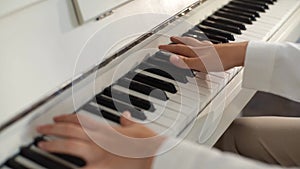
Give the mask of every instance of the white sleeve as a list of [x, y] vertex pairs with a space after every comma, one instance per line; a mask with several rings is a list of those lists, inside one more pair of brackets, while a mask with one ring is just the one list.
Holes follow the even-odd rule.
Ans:
[[300, 102], [300, 44], [286, 43], [278, 43], [256, 42], [249, 42], [246, 53], [244, 74], [243, 81], [243, 87], [271, 93], [285, 97], [295, 101]]
[[[282, 167], [269, 165], [256, 161], [250, 160], [234, 154], [228, 153], [223, 153], [218, 150], [214, 149], [210, 149], [206, 147], [200, 145], [185, 141], [184, 141], [169, 151], [166, 152], [159, 156], [155, 157], [152, 169], [283, 169]], [[170, 145], [167, 144], [174, 144], [175, 139], [169, 139], [162, 145], [161, 150]]]

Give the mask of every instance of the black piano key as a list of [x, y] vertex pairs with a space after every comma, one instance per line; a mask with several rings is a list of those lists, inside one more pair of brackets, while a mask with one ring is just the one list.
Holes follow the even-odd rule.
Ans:
[[136, 118], [140, 120], [146, 120], [147, 118], [143, 112], [129, 105], [123, 103], [111, 98], [107, 97], [106, 97], [103, 95], [98, 95], [96, 96], [96, 100], [95, 102], [102, 106], [107, 107], [121, 113], [124, 111], [129, 111], [131, 113], [132, 117]]
[[217, 41], [223, 43], [228, 43], [229, 42], [227, 38], [219, 35], [215, 35], [208, 33], [206, 33], [206, 36], [212, 41]]
[[[190, 29], [192, 30], [187, 31], [191, 33], [188, 34], [192, 34], [192, 35], [197, 37], [195, 38], [199, 40], [200, 38], [202, 42], [204, 40], [210, 41], [215, 44], [222, 43], [227, 43], [228, 41], [229, 40], [225, 37], [223, 37], [216, 35], [204, 33], [201, 32], [201, 34], [199, 34], [195, 31], [197, 30]], [[198, 32], [200, 32], [199, 30]], [[190, 37], [192, 37], [191, 35]]]
[[204, 32], [198, 30], [192, 29], [190, 29], [190, 31], [189, 29], [187, 33], [191, 34], [195, 34], [196, 35], [207, 39], [208, 41], [208, 39]]
[[221, 11], [218, 11], [214, 13], [214, 15], [230, 19], [238, 21], [244, 23], [248, 24], [252, 24], [252, 22], [251, 18], [243, 16], [239, 16], [235, 14], [232, 14]]
[[251, 1], [251, 2], [243, 0], [232, 0], [235, 1], [247, 4], [252, 5], [262, 6], [264, 9], [269, 9], [268, 5], [266, 3], [259, 1]]
[[[116, 84], [117, 84], [123, 87], [128, 88], [132, 90], [143, 94], [149, 96], [151, 93], [151, 96], [158, 99], [163, 101], [167, 101], [168, 99], [168, 98], [165, 92], [156, 88], [131, 80], [124, 78], [122, 78], [118, 80]], [[154, 90], [158, 90], [158, 92], [153, 92]]]
[[225, 24], [214, 22], [216, 21], [205, 20], [201, 22], [201, 24], [207, 26], [223, 30], [233, 33], [239, 34], [243, 34], [242, 33], [239, 27], [237, 27]]
[[199, 37], [203, 38], [204, 40], [208, 40], [208, 39], [204, 32], [199, 31], [192, 29], [190, 29], [190, 31], [189, 29], [187, 33], [197, 35]]
[[228, 3], [230, 4], [242, 7], [251, 9], [261, 12], [265, 12], [265, 8], [263, 6], [259, 5], [250, 4], [237, 1], [232, 1]]
[[206, 19], [209, 20], [214, 21], [218, 23], [221, 23], [231, 25], [237, 27], [238, 27], [242, 30], [246, 30], [246, 28], [244, 24], [231, 20], [226, 19], [221, 17], [215, 16], [210, 16]]
[[186, 32], [187, 33], [182, 34], [182, 36], [190, 37], [198, 40], [201, 41], [210, 40], [206, 37], [204, 37], [190, 33]]
[[142, 63], [137, 67], [143, 70], [144, 71], [154, 74], [167, 78], [173, 80], [183, 83], [185, 83], [185, 85], [188, 81], [186, 77], [181, 75], [175, 74], [173, 74], [173, 76], [168, 73], [162, 68], [160, 68], [154, 65], [146, 63]]
[[161, 59], [168, 62], [170, 59], [170, 54], [165, 53], [161, 51], [156, 52], [153, 56], [150, 57], [153, 57]]
[[[260, 5], [264, 5], [267, 6], [266, 9], [268, 9], [268, 5], [270, 3], [264, 2], [266, 1], [256, 0], [237, 0], [243, 2], [256, 4]], [[271, 3], [273, 3], [272, 0]]]
[[234, 36], [231, 33], [216, 29], [205, 26], [199, 25], [199, 24], [195, 27], [194, 28], [196, 31], [197, 29], [203, 31], [205, 33], [209, 33], [222, 36], [227, 38], [229, 40], [235, 40]]
[[113, 97], [113, 98], [124, 102], [128, 104], [132, 104], [132, 105], [142, 109], [147, 110], [151, 112], [154, 112], [155, 110], [154, 105], [150, 102], [147, 100], [145, 100], [129, 94], [127, 94], [123, 92], [115, 90], [110, 87], [108, 87], [101, 93], [104, 95], [109, 97]]
[[275, 3], [274, 2], [273, 0], [242, 0], [245, 1], [258, 3], [262, 3], [271, 4], [271, 5]]
[[251, 9], [240, 7], [233, 5], [229, 5], [231, 4], [224, 6], [224, 8], [232, 9], [233, 10], [238, 11], [245, 12], [255, 15], [255, 17], [260, 17], [260, 14], [256, 11]]
[[216, 40], [212, 39], [208, 40], [214, 44], [221, 44], [223, 42]]
[[100, 116], [106, 119], [116, 123], [119, 124], [120, 124], [120, 116], [114, 114], [101, 109], [93, 106], [89, 104], [87, 104], [83, 106], [82, 109], [87, 111], [95, 115]]
[[7, 160], [5, 164], [7, 166], [13, 169], [31, 169], [19, 163], [13, 158], [11, 159]]
[[228, 13], [235, 14], [251, 18], [252, 21], [256, 21], [256, 16], [253, 14], [248, 13], [246, 12], [236, 11], [231, 9], [225, 8], [221, 8], [220, 11], [227, 12]]
[[192, 29], [191, 29], [186, 33], [192, 34], [198, 36], [198, 38], [200, 38], [204, 40], [210, 40], [209, 37], [207, 37], [206, 33], [203, 32], [198, 30]]
[[193, 72], [189, 69], [185, 69], [179, 68], [174, 65], [170, 62], [169, 61], [165, 61], [161, 59], [153, 57], [148, 58], [145, 62], [148, 63], [155, 65], [162, 68], [172, 75], [173, 74], [182, 74], [180, 75], [185, 76], [194, 77], [194, 76]]
[[20, 154], [25, 157], [38, 164], [47, 168], [54, 169], [71, 169], [71, 167], [65, 165], [51, 159], [50, 158], [40, 154], [32, 150], [28, 147], [23, 147], [25, 148], [21, 148]]
[[210, 41], [215, 44], [222, 43], [227, 43], [228, 41], [228, 39], [224, 36], [216, 35], [205, 32], [200, 31], [195, 29], [190, 29], [188, 32], [195, 35], [203, 37], [206, 37], [202, 39]]
[[195, 34], [189, 33], [191, 32], [187, 32], [183, 34], [182, 35], [182, 36], [194, 38], [200, 41], [209, 40], [207, 37], [200, 36]]
[[177, 89], [176, 88], [173, 84], [156, 78], [152, 77], [139, 73], [129, 72], [126, 76], [127, 78], [132, 79], [141, 83], [143, 83], [157, 88], [174, 94], [175, 93], [177, 93]]

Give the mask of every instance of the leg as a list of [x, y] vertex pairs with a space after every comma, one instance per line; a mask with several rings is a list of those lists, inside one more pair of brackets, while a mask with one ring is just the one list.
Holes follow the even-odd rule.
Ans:
[[273, 164], [277, 164], [285, 166], [300, 166], [300, 118], [276, 117], [244, 117], [236, 119], [215, 145], [215, 147], [223, 151], [227, 151], [232, 152], [254, 159], [262, 161], [268, 163]]

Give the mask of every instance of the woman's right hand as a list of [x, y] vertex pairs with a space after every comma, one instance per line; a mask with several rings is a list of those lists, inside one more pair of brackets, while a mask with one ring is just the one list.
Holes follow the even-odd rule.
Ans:
[[193, 38], [187, 37], [171, 37], [172, 44], [166, 45], [160, 45], [159, 49], [173, 53], [175, 54], [170, 57], [170, 62], [177, 66], [182, 68], [191, 69], [203, 72], [214, 72], [227, 70], [236, 66], [243, 66], [244, 64], [245, 56], [248, 42], [233, 43], [221, 44], [215, 44], [215, 45], [208, 41], [199, 41]]

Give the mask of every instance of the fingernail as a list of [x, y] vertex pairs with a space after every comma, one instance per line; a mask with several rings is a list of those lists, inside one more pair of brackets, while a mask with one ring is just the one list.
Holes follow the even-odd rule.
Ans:
[[131, 117], [131, 113], [127, 111], [123, 112], [122, 114], [125, 118], [130, 119]]

